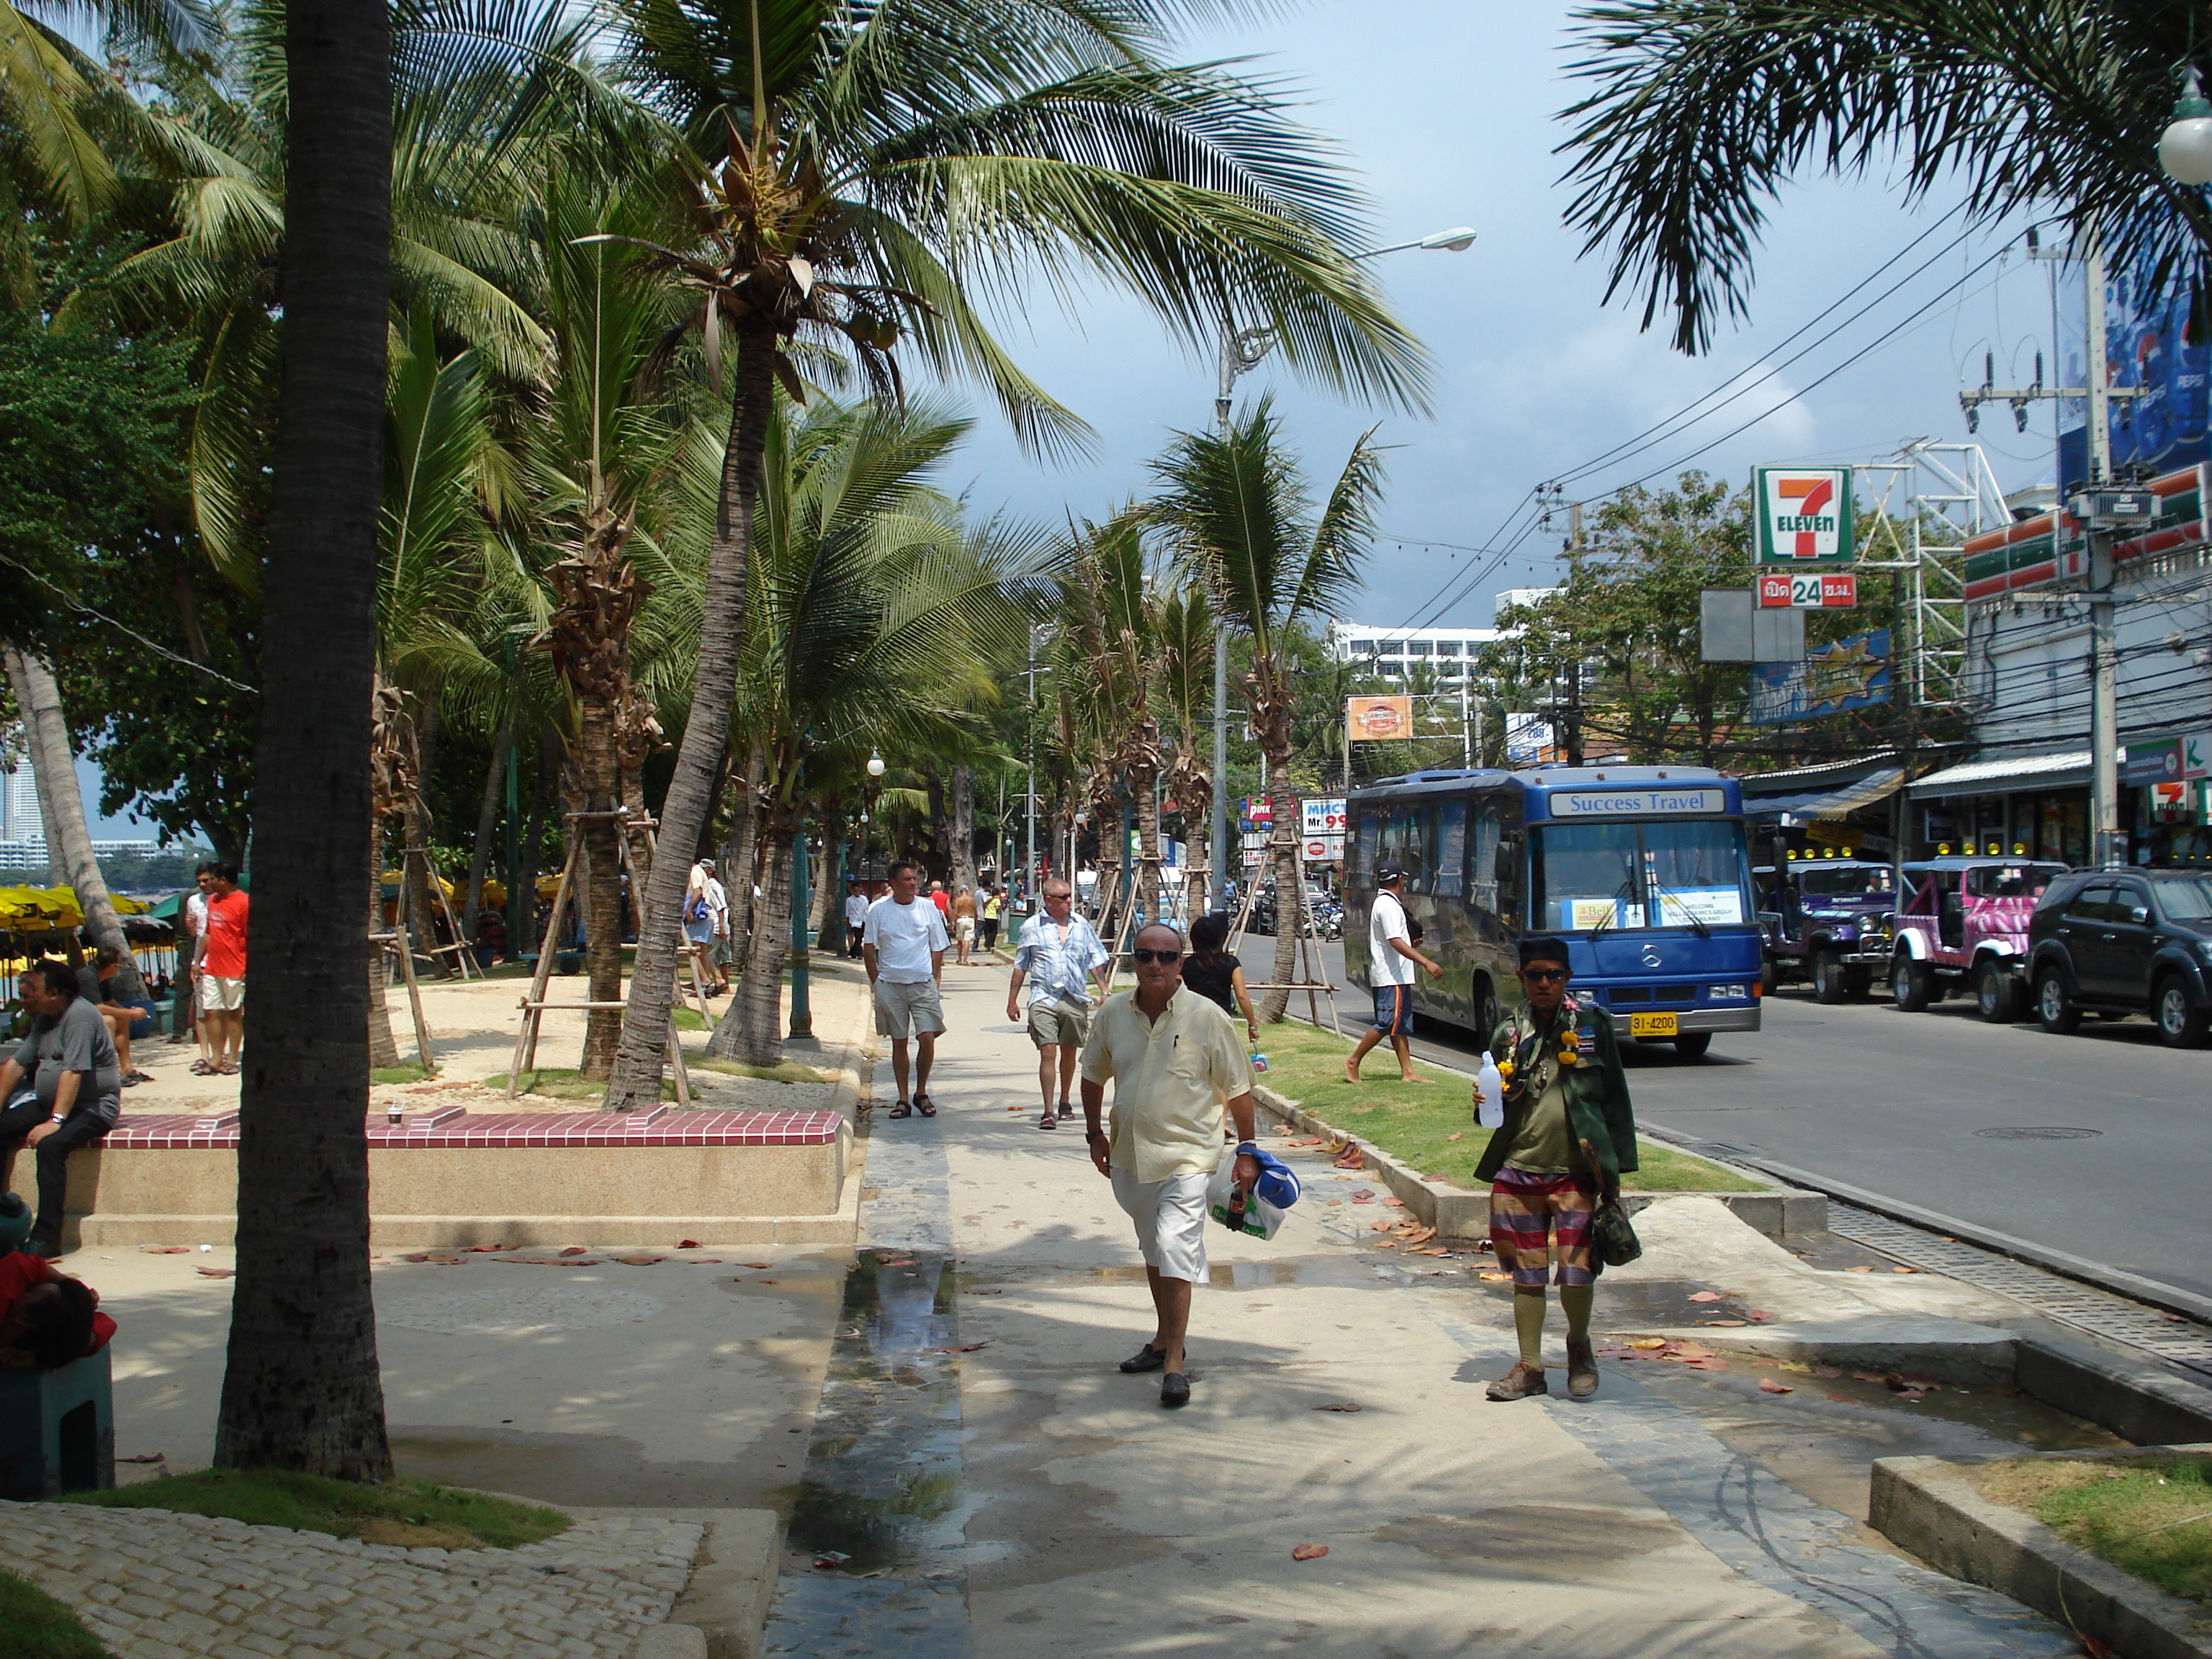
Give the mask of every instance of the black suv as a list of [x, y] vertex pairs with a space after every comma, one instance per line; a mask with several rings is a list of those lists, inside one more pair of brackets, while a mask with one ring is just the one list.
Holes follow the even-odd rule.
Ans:
[[2134, 1011], [2150, 1013], [2162, 1042], [2172, 1047], [2199, 1047], [2212, 1024], [2212, 872], [2132, 869], [2110, 872], [2072, 872], [2051, 882], [2030, 920], [2028, 972], [2037, 1017], [2046, 1030], [2063, 1033], [2076, 1030], [2086, 1010], [2114, 1016]]

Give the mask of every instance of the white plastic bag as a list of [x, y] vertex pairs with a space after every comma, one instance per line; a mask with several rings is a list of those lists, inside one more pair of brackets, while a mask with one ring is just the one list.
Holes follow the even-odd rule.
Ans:
[[[1227, 1226], [1234, 1180], [1235, 1150], [1227, 1149], [1209, 1182], [1206, 1194], [1208, 1215], [1214, 1223]], [[1248, 1194], [1240, 1233], [1271, 1240], [1279, 1230], [1289, 1211], [1270, 1203], [1254, 1194]]]

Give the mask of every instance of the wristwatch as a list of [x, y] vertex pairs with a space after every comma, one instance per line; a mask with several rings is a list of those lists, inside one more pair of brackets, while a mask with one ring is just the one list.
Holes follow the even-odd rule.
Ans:
[[1101, 1129], [1095, 1128], [1086, 1131], [1086, 1141], [1109, 1138], [1104, 1131]]

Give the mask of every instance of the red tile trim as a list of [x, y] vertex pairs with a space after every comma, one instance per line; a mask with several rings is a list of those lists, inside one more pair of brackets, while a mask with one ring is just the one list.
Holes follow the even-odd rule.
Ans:
[[[638, 1114], [535, 1112], [475, 1114], [459, 1107], [440, 1111], [432, 1123], [412, 1116], [396, 1132], [380, 1117], [368, 1123], [368, 1145], [377, 1150], [485, 1147], [627, 1147], [828, 1145], [836, 1140], [844, 1121], [839, 1114], [825, 1111], [683, 1111], [665, 1108]], [[180, 1115], [143, 1117], [124, 1121], [106, 1137], [104, 1146], [119, 1150], [221, 1150], [238, 1146], [235, 1114], [209, 1128], [207, 1120]]]

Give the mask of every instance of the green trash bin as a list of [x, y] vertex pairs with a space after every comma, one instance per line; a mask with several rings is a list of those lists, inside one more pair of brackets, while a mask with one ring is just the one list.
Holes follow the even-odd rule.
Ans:
[[110, 1489], [114, 1486], [114, 1437], [110, 1357], [106, 1348], [53, 1370], [0, 1370], [0, 1498], [14, 1501], [45, 1500], [68, 1492]]

